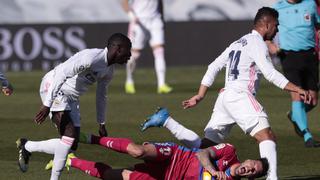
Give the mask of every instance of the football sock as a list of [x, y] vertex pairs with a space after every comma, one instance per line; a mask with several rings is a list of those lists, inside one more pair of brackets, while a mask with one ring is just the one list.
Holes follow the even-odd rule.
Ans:
[[201, 140], [199, 136], [194, 132], [186, 128], [182, 125], [169, 116], [163, 126], [167, 128], [174, 136], [186, 146], [189, 148], [199, 148], [201, 143]]
[[27, 141], [27, 143], [25, 145], [26, 150], [32, 153], [33, 152], [43, 152], [49, 154], [54, 154], [55, 150], [55, 149], [60, 142], [60, 139], [56, 138], [55, 139], [51, 139], [43, 141]]
[[65, 165], [66, 159], [70, 149], [75, 139], [70, 137], [64, 136], [63, 135], [60, 141], [57, 145], [55, 149], [53, 163], [52, 171], [51, 172], [51, 176], [50, 180], [58, 180]]
[[269, 172], [267, 178], [267, 180], [277, 180], [277, 158], [276, 145], [274, 141], [270, 140], [265, 140], [261, 142], [260, 141], [259, 146], [260, 154], [261, 158], [267, 158], [267, 159], [269, 163]]
[[125, 153], [127, 153], [127, 148], [130, 143], [132, 143], [132, 141], [130, 139], [126, 138], [119, 138], [103, 137], [92, 135], [91, 136], [91, 143], [94, 144], [98, 144], [107, 148], [114, 150], [118, 152]]
[[165, 84], [165, 80], [166, 66], [164, 55], [164, 48], [162, 47], [158, 47], [153, 50], [153, 54], [155, 61], [155, 69], [157, 77], [158, 82], [157, 83], [159, 88]]
[[304, 134], [304, 141], [306, 141], [310, 138], [312, 138], [312, 136], [310, 132], [308, 130], [307, 114], [305, 110], [305, 104], [303, 102], [299, 101], [293, 101], [292, 104], [292, 119], [295, 121], [299, 128]]
[[72, 167], [76, 168], [82, 171], [91, 176], [99, 178], [102, 178], [103, 174], [106, 170], [111, 169], [111, 167], [107, 165], [102, 163], [98, 163], [91, 161], [84, 160], [77, 158], [72, 158], [71, 161], [71, 167]]
[[136, 62], [137, 60], [140, 56], [140, 52], [138, 51], [132, 51], [132, 55], [129, 61], [127, 62], [126, 67], [126, 83], [128, 83], [133, 84], [134, 82], [133, 77], [133, 73], [136, 67]]

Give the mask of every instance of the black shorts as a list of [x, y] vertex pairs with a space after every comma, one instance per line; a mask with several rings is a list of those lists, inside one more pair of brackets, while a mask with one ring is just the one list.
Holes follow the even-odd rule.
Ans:
[[283, 56], [281, 59], [282, 68], [285, 76], [289, 81], [301, 87], [306, 90], [311, 90], [318, 91], [319, 89], [319, 61], [317, 57], [317, 55], [314, 49], [308, 49], [310, 50], [301, 51], [295, 52], [297, 51], [286, 51], [284, 50]]

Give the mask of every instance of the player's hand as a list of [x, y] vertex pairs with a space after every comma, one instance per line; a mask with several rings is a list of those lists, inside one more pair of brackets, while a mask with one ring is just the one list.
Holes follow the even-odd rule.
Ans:
[[2, 90], [3, 94], [7, 96], [9, 96], [13, 93], [13, 89], [11, 85], [7, 86], [9, 87], [3, 87]]
[[182, 105], [184, 109], [190, 108], [195, 106], [203, 99], [198, 95], [196, 95], [194, 96], [189, 99], [182, 102]]
[[34, 121], [38, 124], [40, 124], [44, 122], [50, 111], [50, 108], [46, 106], [41, 106], [40, 110], [36, 115], [34, 119]]
[[225, 172], [221, 171], [214, 171], [212, 174], [213, 177], [214, 175], [215, 179], [220, 180], [227, 180], [227, 174], [226, 176]]
[[100, 124], [99, 127], [99, 135], [102, 137], [107, 137], [108, 135], [107, 131], [105, 127], [105, 124]]
[[301, 99], [303, 99], [305, 104], [310, 104], [312, 102], [312, 98], [311, 94], [307, 91], [305, 90], [301, 90], [299, 93]]

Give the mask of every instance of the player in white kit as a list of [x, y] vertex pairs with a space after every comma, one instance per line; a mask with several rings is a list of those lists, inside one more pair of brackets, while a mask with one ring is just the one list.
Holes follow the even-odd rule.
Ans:
[[53, 165], [51, 173], [51, 180], [58, 179], [65, 164], [66, 158], [72, 145], [77, 142], [77, 138], [79, 137], [80, 127], [79, 97], [87, 91], [89, 85], [97, 82], [96, 97], [97, 122], [99, 123], [99, 133], [104, 136], [108, 135], [105, 129], [106, 94], [107, 88], [113, 76], [115, 64], [126, 64], [131, 55], [131, 43], [128, 37], [119, 33], [115, 33], [108, 40], [108, 46], [104, 49], [86, 49], [77, 53], [61, 64], [56, 67], [45, 75], [41, 83], [40, 89], [40, 93], [43, 105], [34, 119], [37, 124], [41, 124], [46, 118], [50, 111], [52, 120], [55, 124], [62, 138], [51, 139], [43, 141], [29, 141], [23, 138], [18, 139], [17, 144], [19, 151], [19, 166], [22, 172], [27, 171], [29, 158], [32, 152], [44, 152], [50, 154], [54, 154]]
[[9, 81], [7, 79], [4, 75], [4, 74], [0, 72], [0, 78], [2, 89], [3, 94], [7, 96], [10, 96], [13, 92], [13, 88]]
[[263, 75], [269, 81], [278, 87], [285, 90], [300, 93], [304, 98], [306, 103], [310, 103], [311, 97], [308, 92], [291, 83], [280, 73], [273, 67], [265, 41], [273, 39], [277, 31], [278, 21], [278, 12], [271, 8], [263, 7], [257, 13], [254, 22], [254, 27], [251, 33], [247, 34], [231, 44], [224, 52], [209, 65], [207, 71], [202, 79], [198, 94], [183, 102], [182, 104], [185, 109], [196, 106], [205, 96], [208, 88], [213, 84], [217, 74], [222, 68], [226, 67], [225, 86], [220, 92], [215, 104], [211, 118], [205, 128], [205, 137], [202, 141], [197, 134], [187, 129], [170, 117], [166, 109], [162, 109], [147, 121], [143, 125], [142, 130], [152, 126], [163, 126], [167, 128], [180, 140], [190, 147], [197, 147], [204, 148], [214, 144], [218, 144], [224, 141], [233, 126], [237, 123], [243, 131], [256, 139], [260, 150], [260, 156], [268, 159], [270, 166], [270, 171], [268, 175], [268, 179], [273, 180], [277, 180], [277, 161], [275, 137], [268, 122], [268, 118], [263, 108], [255, 98], [260, 78]]
[[133, 94], [136, 92], [134, 83], [133, 74], [136, 67], [136, 60], [140, 57], [141, 51], [144, 48], [146, 41], [149, 41], [149, 45], [151, 46], [153, 52], [155, 69], [157, 78], [157, 92], [160, 94], [165, 94], [171, 92], [172, 88], [166, 84], [165, 79], [166, 72], [166, 68], [164, 48], [164, 25], [162, 13], [162, 0], [123, 0], [122, 5], [124, 9], [128, 14], [129, 19], [128, 36], [132, 42], [132, 57], [128, 62], [126, 67], [127, 75], [125, 85], [125, 92], [129, 94]]

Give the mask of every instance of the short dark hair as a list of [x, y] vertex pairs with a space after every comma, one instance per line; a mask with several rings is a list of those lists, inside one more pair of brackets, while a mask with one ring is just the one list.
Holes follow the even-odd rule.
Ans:
[[111, 35], [108, 39], [107, 47], [110, 47], [114, 45], [128, 45], [131, 49], [131, 42], [129, 38], [125, 35], [121, 33], [115, 33]]
[[256, 178], [266, 176], [269, 170], [269, 163], [267, 159], [265, 158], [259, 158], [261, 159], [256, 159], [262, 163], [262, 165], [263, 171], [255, 176]]
[[264, 17], [271, 17], [275, 19], [278, 19], [279, 15], [277, 11], [275, 9], [268, 7], [263, 7], [259, 9], [254, 19], [254, 25], [258, 24], [260, 21], [264, 19]]

